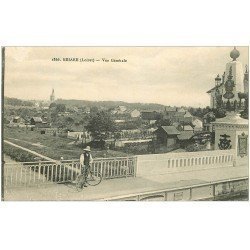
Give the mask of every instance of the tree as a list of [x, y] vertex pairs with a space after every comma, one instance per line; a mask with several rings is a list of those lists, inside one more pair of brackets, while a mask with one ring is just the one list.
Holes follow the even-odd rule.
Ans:
[[98, 112], [98, 108], [96, 106], [92, 106], [91, 108], [90, 106], [90, 114], [93, 115], [97, 114]]
[[155, 123], [155, 124], [157, 127], [162, 126], [171, 126], [172, 124], [171, 119], [165, 119], [162, 118], [158, 119]]
[[54, 108], [58, 107], [57, 106], [57, 104], [53, 102], [53, 103], [50, 104], [49, 109]]
[[109, 133], [113, 133], [116, 131], [116, 127], [114, 121], [113, 121], [108, 113], [103, 111], [101, 111], [91, 115], [90, 119], [86, 128], [91, 134], [95, 139], [106, 139]]
[[56, 107], [56, 111], [59, 112], [65, 112], [66, 110], [66, 105], [64, 104], [57, 104]]

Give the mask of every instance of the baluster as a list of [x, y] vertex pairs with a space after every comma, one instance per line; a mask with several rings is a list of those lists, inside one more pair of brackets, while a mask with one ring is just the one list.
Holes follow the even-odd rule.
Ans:
[[64, 163], [61, 163], [62, 167], [63, 175], [63, 182], [65, 182], [66, 172], [66, 168]]
[[8, 186], [8, 175], [9, 177], [8, 172], [8, 166], [6, 169], [6, 165], [2, 166], [4, 167], [4, 174], [5, 172], [4, 177], [4, 186]]
[[61, 164], [59, 164], [59, 183], [61, 181], [61, 177], [62, 171]]
[[114, 165], [115, 165], [114, 168], [114, 175], [116, 178], [117, 174], [117, 170], [120, 160], [115, 160]]
[[109, 177], [112, 177], [112, 161], [109, 161]]
[[115, 176], [114, 175], [114, 166], [115, 160], [111, 160], [111, 177]]
[[25, 185], [27, 185], [27, 167], [26, 166], [22, 166], [24, 167], [25, 181]]
[[111, 162], [109, 161], [107, 162], [108, 166], [108, 178], [110, 178], [111, 177], [110, 172], [110, 168]]
[[58, 167], [56, 163], [55, 166], [55, 182], [58, 182]]
[[116, 160], [115, 163], [115, 177], [119, 176], [118, 175], [118, 167], [121, 162], [121, 160]]
[[31, 178], [32, 172], [31, 174], [32, 169], [31, 171], [31, 166], [29, 166], [29, 179], [28, 183], [30, 184], [31, 182]]
[[36, 165], [34, 165], [33, 170], [33, 183], [35, 183], [36, 171], [35, 172], [36, 168]]
[[105, 169], [104, 162], [105, 161], [101, 160], [101, 173], [104, 180], [105, 178]]
[[52, 162], [51, 165], [51, 174], [50, 177], [51, 175], [50, 180], [52, 183], [54, 180], [54, 166], [55, 166]]
[[71, 163], [71, 181], [75, 180], [74, 179], [74, 165], [72, 161]]
[[15, 176], [15, 183], [17, 186], [18, 180], [18, 175], [19, 167], [16, 167], [16, 169], [15, 173], [16, 171]]
[[118, 165], [118, 176], [121, 176], [121, 169], [124, 163], [123, 159], [122, 161], [121, 159], [121, 163], [122, 164]]
[[121, 162], [120, 160], [116, 160], [115, 163], [115, 167], [114, 176], [116, 177], [118, 174], [117, 169], [118, 171], [118, 167]]
[[46, 180], [46, 170], [45, 166], [47, 165], [44, 164], [42, 165], [43, 169], [43, 182], [47, 181]]
[[12, 186], [13, 184], [13, 176], [12, 178], [13, 174], [13, 166], [10, 167], [11, 169], [10, 173], [11, 171], [10, 178], [10, 182]]
[[40, 174], [41, 170], [41, 162], [39, 160], [38, 169], [38, 180], [40, 180], [40, 178], [41, 172]]
[[66, 171], [66, 178], [67, 176], [66, 180], [69, 181], [69, 164], [67, 163], [65, 163], [66, 167], [65, 165]]

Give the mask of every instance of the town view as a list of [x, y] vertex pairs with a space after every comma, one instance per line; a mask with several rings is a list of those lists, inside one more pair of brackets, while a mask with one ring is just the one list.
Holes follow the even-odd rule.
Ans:
[[[164, 95], [159, 97], [159, 103], [153, 99], [128, 99], [116, 97], [116, 88], [109, 84], [115, 100], [108, 98], [72, 98], [71, 92], [93, 92], [83, 82], [81, 87], [72, 85], [67, 99], [66, 95], [70, 85], [65, 89], [58, 84], [38, 85], [29, 90], [30, 82], [19, 87], [10, 76], [15, 69], [8, 60], [8, 48], [5, 48], [5, 59], [3, 117], [3, 170], [4, 176], [3, 199], [8, 200], [151, 200], [244, 200], [248, 199], [248, 100], [249, 78], [248, 66], [241, 63], [241, 57], [247, 57], [246, 48], [236, 47], [224, 48], [225, 59], [220, 67], [223, 71], [205, 75], [207, 65], [200, 64], [199, 68], [204, 68], [203, 72], [179, 72], [190, 82], [200, 74], [208, 82], [207, 87], [181, 86], [177, 93], [171, 94], [171, 86], [165, 95], [172, 95], [173, 104], [163, 101]], [[90, 150], [93, 161], [91, 167], [94, 175], [100, 175], [100, 183], [87, 185], [79, 191], [73, 191], [76, 180], [81, 171], [80, 157], [86, 149]], [[123, 65], [108, 66], [112, 76], [113, 67], [123, 67], [124, 75], [127, 72], [124, 65], [130, 62], [128, 57]], [[208, 101], [196, 102], [196, 95], [205, 95]], [[101, 93], [107, 91], [104, 87], [95, 84], [95, 91]], [[137, 95], [128, 83], [127, 96]], [[19, 63], [28, 59], [19, 54]], [[45, 97], [35, 95], [40, 88]], [[76, 62], [71, 62], [69, 68], [73, 69]], [[92, 69], [92, 74], [103, 74]], [[30, 96], [25, 97], [26, 92], [31, 92]], [[53, 63], [67, 63], [53, 60]], [[54, 193], [58, 196], [49, 195], [48, 192]], [[115, 72], [114, 77], [121, 77]], [[43, 76], [48, 73], [44, 69]], [[172, 50], [166, 46], [165, 50]], [[209, 48], [205, 49], [209, 55]], [[185, 67], [183, 62], [180, 67]]]

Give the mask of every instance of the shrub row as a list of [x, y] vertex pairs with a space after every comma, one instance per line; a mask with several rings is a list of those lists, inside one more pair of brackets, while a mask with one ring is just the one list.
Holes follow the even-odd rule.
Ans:
[[4, 154], [8, 155], [13, 160], [20, 162], [25, 162], [37, 160], [36, 156], [28, 152], [18, 148], [16, 148], [12, 146], [5, 143], [4, 142], [3, 149]]

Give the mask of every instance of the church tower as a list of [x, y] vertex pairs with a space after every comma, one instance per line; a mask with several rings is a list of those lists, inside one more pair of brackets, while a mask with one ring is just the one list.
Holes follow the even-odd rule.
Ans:
[[54, 88], [52, 90], [52, 94], [50, 96], [50, 101], [51, 103], [55, 101], [55, 97]]

